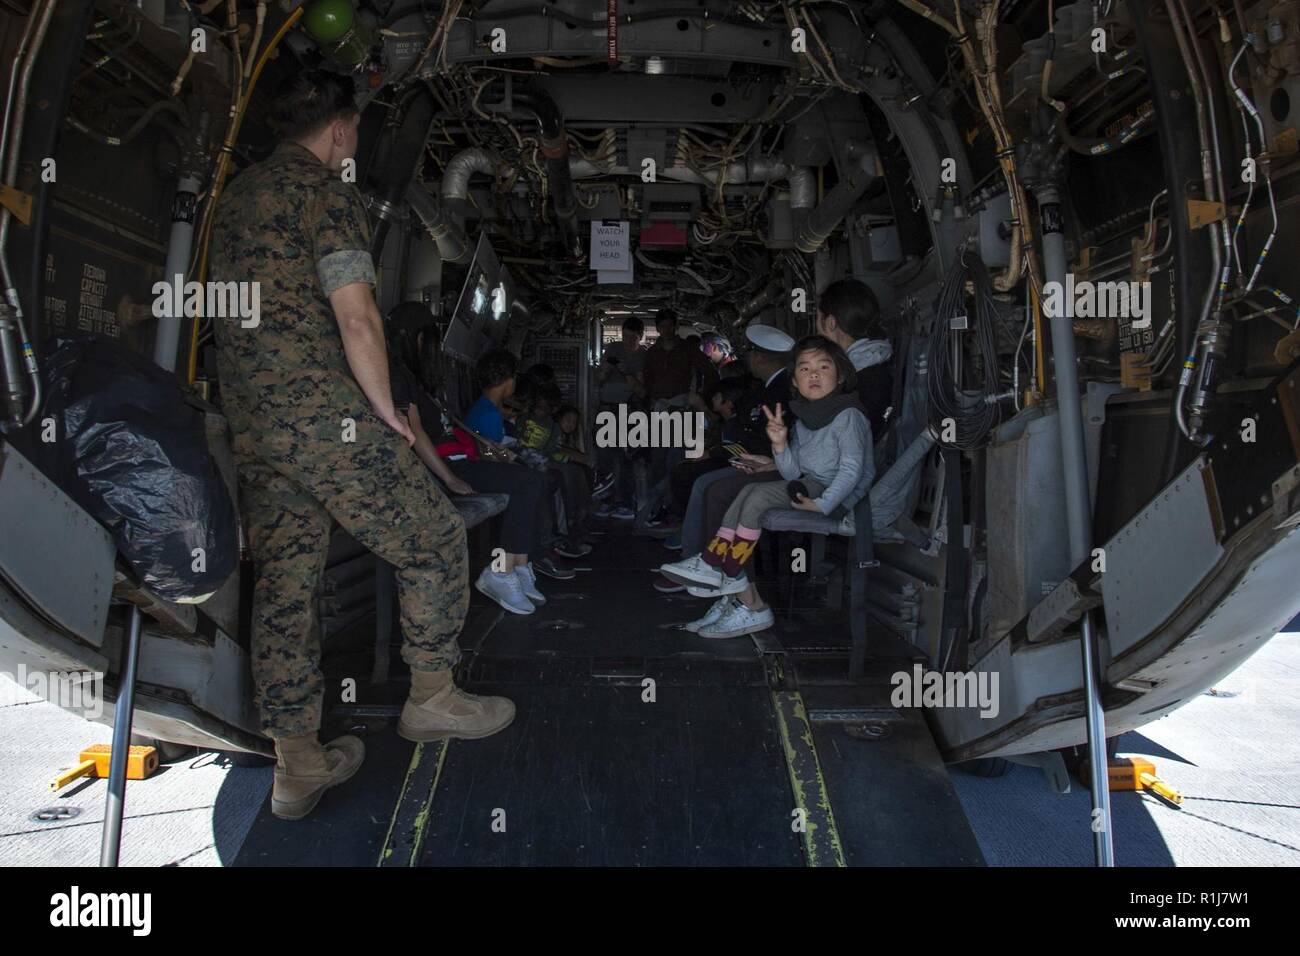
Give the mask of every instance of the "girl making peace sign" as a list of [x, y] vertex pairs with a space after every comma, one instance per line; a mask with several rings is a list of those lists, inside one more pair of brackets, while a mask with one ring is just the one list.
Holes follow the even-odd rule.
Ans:
[[721, 526], [702, 553], [660, 568], [662, 574], [687, 585], [693, 594], [719, 598], [703, 619], [687, 627], [704, 637], [726, 639], [771, 628], [775, 618], [744, 571], [759, 538], [763, 513], [776, 508], [796, 508], [839, 518], [869, 490], [874, 474], [871, 429], [855, 394], [855, 370], [843, 349], [823, 336], [808, 336], [794, 346], [791, 365], [795, 387], [800, 397], [789, 403], [798, 418], [793, 434], [783, 422], [781, 405], [763, 408], [775, 463], [785, 482], [768, 482], [745, 486], [726, 513]]

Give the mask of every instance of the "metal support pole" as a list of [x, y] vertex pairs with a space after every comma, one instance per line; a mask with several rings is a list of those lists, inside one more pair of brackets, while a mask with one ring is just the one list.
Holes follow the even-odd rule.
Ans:
[[[1072, 321], [1072, 304], [1065, 294], [1060, 295], [1061, 309], [1048, 309], [1055, 376], [1071, 564], [1076, 567], [1091, 555], [1091, 508], [1081, 402]], [[1096, 866], [1114, 866], [1105, 731], [1095, 637], [1089, 612], [1081, 620], [1081, 655], [1093, 814], [1091, 818]], [[1055, 185], [1043, 185], [1036, 192], [1040, 210], [1045, 283], [1057, 282], [1064, 291], [1067, 265], [1062, 208]]]
[[126, 779], [134, 705], [135, 687], [141, 640], [143, 614], [139, 607], [132, 605], [127, 636], [122, 656], [122, 665], [114, 718], [107, 797], [101, 843], [100, 867], [117, 867], [118, 863], [124, 811]]
[[[182, 171], [172, 205], [172, 224], [169, 239], [163, 280], [169, 284], [174, 282], [183, 287], [186, 280], [191, 255], [198, 195], [202, 185], [201, 177], [195, 173]], [[164, 298], [168, 304], [165, 314], [158, 319], [153, 356], [155, 363], [169, 371], [175, 371], [183, 315], [172, 315], [172, 304], [178, 297], [168, 295]]]
[[[1067, 525], [1071, 562], [1076, 565], [1089, 555], [1091, 544], [1091, 508], [1082, 413], [1073, 328], [1072, 304], [1064, 293], [1067, 267], [1062, 207], [1055, 187], [1044, 187], [1037, 191], [1040, 209], [1045, 283], [1060, 283], [1063, 308], [1056, 310], [1046, 308], [1053, 351], [1067, 515]], [[1045, 305], [1051, 300], [1045, 296]]]

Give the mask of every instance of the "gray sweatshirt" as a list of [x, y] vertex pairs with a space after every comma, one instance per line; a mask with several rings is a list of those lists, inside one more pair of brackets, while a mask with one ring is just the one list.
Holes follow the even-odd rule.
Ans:
[[829, 516], [838, 506], [852, 507], [870, 487], [874, 478], [873, 450], [871, 430], [866, 418], [857, 408], [845, 408], [825, 427], [815, 430], [809, 429], [803, 422], [797, 422], [784, 450], [774, 457], [779, 473], [790, 482], [806, 475], [825, 486], [826, 490], [820, 497], [813, 499], [822, 513]]

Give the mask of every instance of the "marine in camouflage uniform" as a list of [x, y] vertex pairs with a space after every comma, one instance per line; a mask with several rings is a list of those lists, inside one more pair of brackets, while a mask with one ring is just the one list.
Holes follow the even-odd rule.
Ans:
[[[317, 601], [333, 520], [395, 569], [400, 592], [403, 657], [414, 672], [452, 668], [459, 655], [457, 641], [468, 607], [466, 536], [464, 522], [404, 439], [377, 415], [349, 369], [339, 328], [328, 295], [347, 284], [375, 281], [366, 213], [359, 192], [297, 142], [285, 141], [269, 158], [237, 176], [220, 201], [212, 243], [212, 280], [260, 282], [260, 323], [244, 329], [238, 318], [214, 319], [223, 405], [231, 426], [249, 546], [257, 566], [252, 625], [252, 670], [265, 732], [276, 739], [317, 732], [321, 722], [323, 685]], [[345, 441], [347, 419], [355, 423], [355, 441]]]

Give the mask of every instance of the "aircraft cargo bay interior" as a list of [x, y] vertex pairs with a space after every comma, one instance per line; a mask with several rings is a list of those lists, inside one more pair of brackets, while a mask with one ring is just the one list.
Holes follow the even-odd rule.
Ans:
[[[93, 805], [99, 862], [116, 866], [148, 832], [131, 810], [199, 764], [260, 774], [217, 863], [246, 866], [978, 866], [1009, 861], [1016, 780], [1058, 808], [1063, 863], [1194, 862], [1227, 830], [1295, 861], [1294, 816], [1214, 820], [1152, 853], [1126, 848], [1124, 815], [1143, 805], [1196, 820], [1197, 794], [1176, 781], [1177, 747], [1141, 735], [1164, 719], [1198, 721], [1208, 694], [1293, 672], [1300, 560], [1300, 287], [1296, 273], [1300, 2], [1285, 0], [0, 0], [7, 91], [0, 149], [0, 385], [0, 667], [7, 687], [84, 722], [96, 744], [8, 783], [18, 858], [53, 863], [65, 858], [26, 849], [32, 831]], [[1278, 706], [1278, 753], [1240, 722], [1223, 725], [1224, 766], [1266, 766], [1270, 787], [1295, 784], [1294, 707]], [[1263, 693], [1235, 703], [1242, 722], [1273, 714]], [[966, 781], [979, 781], [999, 813], [974, 809]]]

